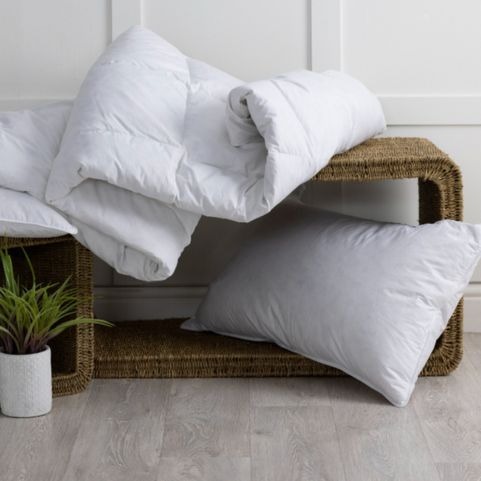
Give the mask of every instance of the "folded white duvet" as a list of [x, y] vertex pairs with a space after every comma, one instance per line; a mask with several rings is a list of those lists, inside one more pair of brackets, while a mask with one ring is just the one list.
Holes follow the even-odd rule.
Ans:
[[[378, 99], [356, 80], [339, 72], [314, 73], [307, 71], [294, 72], [268, 80], [246, 84], [206, 64], [188, 57], [152, 32], [136, 26], [118, 38], [91, 68], [74, 102], [65, 127], [65, 104], [48, 107], [44, 119], [55, 118], [54, 131], [42, 156], [51, 155], [61, 137], [61, 144], [52, 166], [45, 193], [45, 200], [65, 214], [78, 229], [77, 238], [118, 271], [143, 280], [161, 280], [171, 275], [202, 214], [247, 222], [268, 212], [294, 189], [326, 165], [331, 157], [381, 132], [386, 125]], [[40, 183], [32, 187], [21, 182], [6, 187], [30, 192], [38, 197], [46, 186]], [[36, 156], [26, 156], [35, 164]]]

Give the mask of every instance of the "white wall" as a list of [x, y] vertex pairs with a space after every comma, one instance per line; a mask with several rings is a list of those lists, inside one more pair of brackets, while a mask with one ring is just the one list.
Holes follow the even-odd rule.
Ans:
[[[157, 32], [189, 54], [207, 61], [243, 79], [250, 80], [298, 68], [312, 68], [319, 71], [329, 68], [341, 69], [358, 77], [381, 97], [390, 126], [387, 135], [428, 136], [459, 163], [464, 175], [466, 220], [481, 223], [481, 46], [479, 27], [481, 4], [475, 0], [407, 0], [400, 2], [372, 0], [243, 0], [238, 2], [219, 0], [0, 0], [0, 108], [29, 105], [50, 99], [73, 97], [90, 64], [113, 38], [130, 25], [141, 23]], [[205, 218], [196, 233], [193, 244], [187, 250], [175, 275], [166, 282], [147, 287], [115, 273], [99, 262], [96, 266], [97, 291], [105, 297], [98, 304], [99, 311], [138, 318], [190, 313], [204, 291], [204, 287], [216, 274], [248, 233], [249, 226]], [[416, 187], [414, 181], [324, 186], [310, 185], [305, 195], [306, 200], [344, 211], [387, 220], [414, 222], [416, 217]], [[481, 330], [481, 269], [478, 270], [468, 291], [466, 315], [468, 328]]]

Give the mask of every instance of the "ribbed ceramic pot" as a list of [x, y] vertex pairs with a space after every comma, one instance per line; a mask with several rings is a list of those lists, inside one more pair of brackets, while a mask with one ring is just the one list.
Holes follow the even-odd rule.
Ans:
[[48, 347], [40, 353], [21, 355], [13, 355], [0, 352], [0, 410], [4, 415], [12, 417], [31, 417], [44, 415], [51, 411], [52, 405], [51, 351]]

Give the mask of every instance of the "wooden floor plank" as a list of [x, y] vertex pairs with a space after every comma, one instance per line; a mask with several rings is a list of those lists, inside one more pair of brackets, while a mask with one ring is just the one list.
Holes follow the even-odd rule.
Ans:
[[438, 471], [440, 475], [441, 481], [481, 481], [481, 464], [457, 464], [439, 463], [437, 465]]
[[159, 468], [159, 472], [157, 481], [249, 481], [251, 468], [250, 463], [250, 457], [244, 457], [240, 458], [224, 457], [203, 456], [201, 457], [193, 457], [181, 458], [177, 457], [161, 458]]
[[93, 382], [92, 391], [85, 409], [81, 426], [64, 479], [70, 481], [156, 481], [164, 428], [167, 402], [171, 380], [139, 379], [137, 380], [97, 380]]
[[168, 411], [165, 434], [162, 452], [162, 457], [194, 457], [211, 456], [244, 457], [249, 455], [249, 379], [177, 379], [173, 381]]
[[56, 481], [64, 481], [65, 477], [65, 472], [77, 434], [83, 419], [83, 414], [89, 394], [89, 390], [78, 395], [54, 399], [52, 412], [45, 416], [27, 419], [0, 417], [0, 481], [37, 481], [41, 480]]
[[404, 408], [393, 407], [371, 390], [352, 379], [338, 379], [330, 385], [330, 394], [346, 478], [350, 480], [388, 481], [439, 481], [438, 473], [414, 410], [410, 405]]
[[476, 370], [466, 355], [458, 369], [449, 376], [443, 377], [419, 379], [411, 403], [415, 409], [434, 460], [438, 463], [474, 463], [481, 462], [481, 384], [478, 380]]
[[401, 409], [393, 407], [379, 394], [350, 378], [234, 379], [126, 380], [95, 380], [86, 393], [54, 400], [54, 409], [48, 416], [30, 419], [13, 419], [0, 416], [0, 481], [163, 481], [198, 480], [215, 481], [324, 480], [481, 481], [481, 335], [467, 334], [465, 341], [465, 359], [451, 376], [420, 379], [409, 405]]
[[330, 405], [326, 379], [324, 378], [301, 378], [255, 378], [250, 380], [251, 400], [253, 406], [274, 406], [285, 407]]
[[345, 480], [340, 454], [337, 436], [332, 414], [332, 409], [328, 406], [311, 406], [307, 407], [253, 407], [251, 422], [251, 447], [252, 481], [340, 481]]

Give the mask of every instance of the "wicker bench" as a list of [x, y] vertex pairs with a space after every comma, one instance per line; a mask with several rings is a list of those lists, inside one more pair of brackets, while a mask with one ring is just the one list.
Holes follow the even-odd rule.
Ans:
[[[194, 333], [178, 329], [181, 320], [122, 322], [115, 329], [95, 328], [95, 376], [112, 378], [135, 377], [206, 377], [343, 375], [338, 370], [314, 362], [270, 344], [243, 341], [206, 333]], [[433, 222], [442, 219], [462, 220], [462, 184], [460, 170], [447, 156], [427, 140], [410, 138], [389, 138], [369, 141], [336, 158], [312, 180], [321, 182], [364, 181], [417, 178], [419, 187], [419, 219], [421, 223]], [[37, 241], [4, 239], [3, 244], [8, 247], [26, 246], [34, 254], [33, 260], [45, 279], [56, 280], [74, 272], [73, 278], [85, 299], [80, 307], [85, 314], [90, 312], [91, 272], [90, 254], [70, 238]], [[76, 392], [83, 388], [91, 375], [93, 350], [92, 329], [83, 327], [62, 338], [54, 346], [55, 394]], [[423, 370], [422, 375], [445, 375], [454, 370], [462, 358], [462, 305], [461, 301]]]

